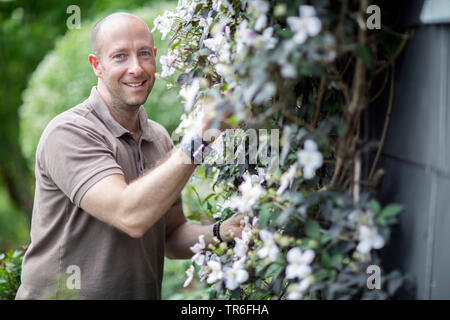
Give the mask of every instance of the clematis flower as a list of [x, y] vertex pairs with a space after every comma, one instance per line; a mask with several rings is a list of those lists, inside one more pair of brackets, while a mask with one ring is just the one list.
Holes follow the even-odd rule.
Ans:
[[376, 227], [369, 227], [366, 225], [362, 225], [359, 229], [359, 243], [356, 250], [362, 254], [366, 254], [372, 249], [381, 249], [384, 245], [384, 239], [378, 233]]
[[262, 0], [250, 0], [249, 2], [249, 6], [255, 13], [258, 18], [256, 19], [254, 27], [256, 31], [261, 31], [267, 24], [268, 20], [267, 15], [266, 15], [269, 9], [269, 5], [266, 1]]
[[252, 208], [263, 194], [264, 190], [259, 181], [261, 181], [258, 175], [250, 176], [247, 172], [244, 175], [244, 180], [239, 187], [239, 192], [240, 190], [241, 196], [233, 197], [233, 207], [238, 209], [241, 212], [248, 212], [252, 210]]
[[277, 258], [279, 253], [279, 249], [276, 244], [274, 240], [273, 235], [270, 231], [264, 229], [259, 232], [260, 237], [263, 242], [263, 246], [257, 253], [258, 257], [262, 259], [267, 257], [271, 261], [275, 261]]
[[288, 171], [284, 173], [283, 174], [281, 177], [280, 186], [277, 191], [276, 194], [279, 195], [283, 194], [286, 189], [291, 185], [295, 177], [296, 173], [298, 169], [297, 164], [292, 164], [294, 165], [291, 165]]
[[289, 250], [286, 257], [289, 264], [286, 270], [286, 278], [291, 279], [296, 278], [303, 279], [311, 274], [311, 269], [310, 265], [313, 260], [315, 255], [313, 250], [309, 249], [303, 252], [300, 248], [296, 247]]
[[204, 41], [204, 45], [208, 48], [214, 52], [217, 52], [221, 46], [222, 45], [226, 42], [226, 38], [223, 33], [216, 33], [213, 38], [209, 38], [205, 40]]
[[235, 244], [235, 245], [233, 249], [235, 256], [240, 257], [244, 256], [247, 254], [248, 250], [248, 243], [243, 239], [236, 237], [234, 238]]
[[239, 287], [239, 285], [247, 281], [249, 276], [247, 271], [244, 267], [245, 259], [247, 257], [244, 257], [238, 260], [239, 261], [234, 262], [232, 267], [225, 268], [225, 283], [226, 287], [230, 290], [233, 290]]
[[179, 57], [177, 53], [173, 51], [169, 51], [166, 56], [165, 54], [160, 57], [160, 63], [162, 67], [161, 77], [166, 77], [172, 75], [176, 70], [175, 65]]
[[289, 26], [295, 34], [293, 38], [294, 42], [300, 45], [304, 43], [308, 37], [315, 36], [321, 31], [321, 23], [320, 19], [315, 16], [316, 14], [314, 7], [306, 5], [301, 5], [299, 8], [299, 17], [288, 17], [287, 22]]
[[203, 253], [204, 248], [205, 250], [206, 245], [204, 239], [205, 236], [204, 235], [200, 235], [198, 239], [200, 240], [192, 246], [191, 245], [190, 249], [194, 254], [194, 256], [190, 259], [193, 261], [198, 265], [203, 265], [203, 264], [205, 260], [205, 256]]
[[187, 287], [192, 281], [194, 277], [194, 272], [195, 270], [193, 265], [191, 265], [186, 271], [187, 278], [184, 283], [183, 286], [183, 287]]
[[223, 279], [224, 273], [223, 273], [220, 261], [215, 260], [211, 260], [207, 262], [207, 266], [210, 268], [211, 272], [208, 277], [206, 281], [210, 284], [218, 281], [219, 280]]
[[154, 21], [154, 28], [150, 32], [154, 32], [156, 28], [162, 34], [162, 38], [160, 39], [164, 40], [167, 35], [171, 30], [172, 25], [175, 19], [174, 20], [174, 15], [173, 13], [169, 11], [165, 11], [163, 15], [162, 16], [158, 16]]
[[354, 209], [348, 216], [349, 221], [356, 224], [363, 225], [373, 225], [374, 223], [374, 217], [373, 212], [369, 209], [365, 211], [363, 211], [359, 209]]
[[297, 156], [299, 163], [303, 168], [303, 175], [305, 179], [312, 179], [315, 175], [315, 171], [322, 166], [323, 161], [323, 157], [317, 147], [316, 143], [312, 140], [306, 140], [304, 144], [304, 149], [298, 152]]
[[311, 281], [309, 278], [305, 278], [298, 283], [294, 283], [290, 285], [287, 289], [287, 294], [288, 292], [287, 299], [290, 300], [298, 300], [302, 298], [304, 294], [304, 293], [309, 287], [311, 283]]

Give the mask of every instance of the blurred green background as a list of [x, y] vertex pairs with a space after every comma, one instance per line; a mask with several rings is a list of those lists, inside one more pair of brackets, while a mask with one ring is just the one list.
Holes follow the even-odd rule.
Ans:
[[[166, 10], [175, 10], [177, 1], [101, 0], [85, 0], [81, 1], [65, 0], [54, 1], [46, 0], [0, 0], [0, 179], [0, 252], [18, 248], [29, 243], [29, 235], [34, 189], [34, 163], [36, 146], [43, 130], [49, 121], [57, 114], [76, 105], [88, 97], [92, 86], [96, 84], [96, 78], [91, 69], [87, 57], [90, 52], [90, 32], [93, 25], [99, 18], [116, 11], [125, 11], [133, 13], [145, 20], [152, 30], [154, 19]], [[164, 125], [170, 134], [178, 126], [183, 108], [177, 89], [168, 89], [165, 80], [158, 78], [145, 106], [150, 118]], [[187, 289], [181, 289], [185, 278], [185, 271], [191, 261], [166, 260], [162, 295], [163, 299], [204, 298], [204, 290], [196, 281]], [[75, 3], [80, 9], [81, 19], [80, 29], [68, 29], [66, 22], [73, 13], [67, 13], [67, 8]], [[158, 49], [158, 57], [166, 53], [169, 40], [161, 41], [157, 30], [154, 34], [155, 45]], [[161, 70], [157, 58], [158, 72]], [[191, 202], [187, 198], [186, 207]]]

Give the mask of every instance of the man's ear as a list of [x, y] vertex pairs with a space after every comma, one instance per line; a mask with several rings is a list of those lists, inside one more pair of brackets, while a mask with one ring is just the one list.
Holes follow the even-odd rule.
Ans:
[[157, 53], [157, 49], [158, 48], [154, 47], [154, 57], [156, 57]]
[[88, 59], [91, 66], [96, 76], [100, 78], [102, 77], [102, 72], [100, 66], [100, 61], [97, 56], [93, 54], [89, 54]]

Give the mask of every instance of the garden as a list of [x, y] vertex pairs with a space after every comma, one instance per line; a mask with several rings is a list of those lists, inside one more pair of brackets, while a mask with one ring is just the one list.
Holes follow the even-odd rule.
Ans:
[[[363, 114], [383, 94], [389, 95], [387, 109], [391, 111], [395, 63], [405, 45], [409, 34], [394, 31], [388, 24], [377, 29], [377, 7], [367, 0], [332, 1], [278, 0], [180, 0], [176, 2], [149, 2], [142, 7], [133, 4], [128, 11], [144, 19], [152, 30], [158, 53], [158, 79], [145, 107], [150, 118], [164, 125], [177, 145], [181, 136], [192, 133], [199, 125], [205, 103], [213, 102], [216, 107], [216, 129], [223, 115], [231, 114], [227, 121], [227, 127], [203, 153], [203, 159], [183, 191], [183, 211], [191, 222], [204, 224], [226, 219], [238, 211], [245, 214], [245, 226], [241, 238], [236, 237], [233, 242], [206, 246], [202, 235], [191, 249], [194, 256], [189, 260], [166, 260], [162, 299], [217, 299], [260, 300], [383, 299], [394, 298], [406, 280], [402, 271], [384, 269], [382, 250], [389, 246], [392, 230], [403, 207], [401, 203], [384, 203], [379, 199], [378, 190], [384, 174], [379, 159], [385, 137], [385, 129], [377, 142], [364, 140], [361, 133], [364, 127]], [[90, 19], [82, 22], [82, 28], [63, 32], [32, 70], [20, 96], [20, 107], [16, 109], [20, 130], [16, 139], [27, 171], [33, 172], [35, 151], [41, 132], [54, 116], [87, 97], [96, 79], [86, 59], [90, 49], [90, 30], [97, 19], [122, 7], [90, 8]], [[0, 195], [1, 229], [13, 219], [19, 231], [11, 232], [5, 246], [12, 247], [0, 255], [0, 299], [13, 299], [19, 282], [21, 258], [27, 242], [26, 206]], [[16, 8], [9, 16], [3, 15], [0, 21], [4, 30], [25, 17]], [[382, 274], [381, 278], [372, 277], [373, 270]], [[384, 129], [390, 124], [387, 112]]]

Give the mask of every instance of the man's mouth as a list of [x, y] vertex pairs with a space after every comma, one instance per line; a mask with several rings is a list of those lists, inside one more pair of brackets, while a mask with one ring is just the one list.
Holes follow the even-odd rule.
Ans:
[[147, 80], [143, 80], [145, 81], [137, 82], [126, 82], [126, 83], [124, 82], [125, 85], [132, 88], [139, 88], [143, 87], [143, 86]]

